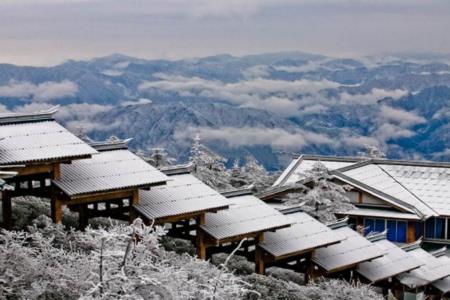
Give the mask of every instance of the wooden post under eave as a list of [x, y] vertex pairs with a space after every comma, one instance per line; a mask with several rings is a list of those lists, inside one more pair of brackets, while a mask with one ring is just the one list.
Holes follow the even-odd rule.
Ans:
[[205, 237], [204, 233], [200, 227], [200, 226], [205, 224], [205, 216], [203, 212], [196, 220], [197, 225], [196, 232], [196, 240], [197, 256], [199, 259], [206, 260], [206, 252]]
[[51, 175], [51, 179], [54, 180], [59, 180], [61, 178], [60, 163], [54, 163], [53, 166], [52, 174]]
[[56, 193], [52, 195], [51, 202], [51, 213], [52, 221], [57, 224], [62, 222], [62, 203], [58, 198], [57, 194]]
[[265, 274], [265, 269], [264, 262], [263, 251], [259, 245], [259, 243], [263, 242], [264, 240], [264, 233], [262, 232], [260, 233], [259, 233], [255, 240], [255, 273], [260, 274]]
[[86, 204], [80, 204], [79, 207], [79, 229], [83, 231], [85, 230], [88, 225], [89, 221], [88, 210], [88, 205]]
[[133, 190], [132, 195], [130, 199], [129, 208], [129, 220], [130, 224], [139, 216], [133, 207], [134, 205], [139, 203], [139, 190], [135, 189], [137, 190]]
[[8, 191], [2, 191], [1, 196], [2, 194], [2, 207], [3, 227], [8, 230], [12, 229], [13, 222], [12, 221], [12, 206], [11, 197]]

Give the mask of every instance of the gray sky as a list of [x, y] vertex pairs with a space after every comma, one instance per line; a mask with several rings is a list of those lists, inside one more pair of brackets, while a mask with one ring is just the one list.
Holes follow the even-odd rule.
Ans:
[[46, 65], [59, 63], [67, 59], [83, 59], [115, 53], [120, 53], [147, 58], [179, 58], [227, 53], [238, 55], [244, 54], [295, 50], [339, 56], [355, 56], [391, 52], [429, 52], [450, 53], [450, 1], [446, 0], [292, 0], [120, 0], [0, 0], [0, 61], [24, 65]]

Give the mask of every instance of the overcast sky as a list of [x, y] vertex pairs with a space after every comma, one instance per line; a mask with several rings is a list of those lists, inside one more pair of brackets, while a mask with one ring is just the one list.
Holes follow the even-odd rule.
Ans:
[[83, 59], [115, 53], [121, 53], [146, 58], [180, 58], [227, 53], [238, 55], [242, 54], [297, 50], [336, 56], [355, 56], [390, 52], [429, 52], [450, 53], [450, 0], [364, 0], [216, 0], [100, 0], [0, 0], [0, 61], [24, 65], [46, 65], [59, 63], [67, 59]]

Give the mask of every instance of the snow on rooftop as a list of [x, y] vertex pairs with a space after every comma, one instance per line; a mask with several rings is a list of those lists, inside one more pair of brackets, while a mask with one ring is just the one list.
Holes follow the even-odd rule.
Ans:
[[227, 208], [231, 201], [201, 181], [191, 174], [179, 174], [168, 177], [172, 180], [165, 185], [154, 187], [149, 190], [140, 190], [140, 203], [134, 206], [139, 212], [149, 219], [155, 219], [186, 214], [199, 212], [214, 211], [221, 209]]
[[73, 161], [71, 164], [61, 164], [61, 179], [53, 181], [55, 185], [68, 195], [72, 196], [105, 191], [109, 191], [130, 188], [148, 186], [152, 185], [163, 184], [168, 180], [167, 176], [131, 152], [125, 149], [118, 149], [120, 150], [104, 151], [92, 156], [92, 158]]

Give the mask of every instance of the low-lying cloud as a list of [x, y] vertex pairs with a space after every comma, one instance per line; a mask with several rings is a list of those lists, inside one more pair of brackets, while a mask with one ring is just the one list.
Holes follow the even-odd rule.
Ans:
[[342, 104], [350, 104], [369, 105], [376, 104], [380, 100], [385, 98], [389, 98], [398, 99], [408, 94], [408, 91], [399, 89], [392, 90], [388, 90], [376, 88], [373, 88], [369, 93], [361, 94], [351, 94], [347, 92], [341, 93], [340, 97]]
[[12, 80], [6, 85], [0, 86], [0, 97], [23, 98], [32, 99], [39, 102], [45, 102], [53, 100], [60, 98], [71, 97], [75, 96], [78, 91], [78, 86], [73, 82], [68, 80], [64, 80], [59, 82], [49, 81], [38, 84], [34, 84], [30, 82], [26, 81], [21, 82]]

